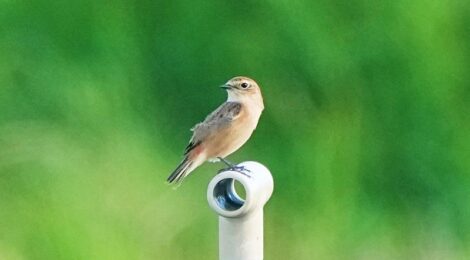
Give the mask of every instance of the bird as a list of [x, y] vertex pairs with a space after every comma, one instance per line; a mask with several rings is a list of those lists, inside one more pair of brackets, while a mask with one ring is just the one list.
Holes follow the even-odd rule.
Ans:
[[167, 179], [168, 183], [180, 184], [189, 174], [206, 161], [213, 162], [217, 162], [221, 161], [227, 165], [229, 169], [241, 172], [246, 169], [240, 166], [236, 166], [224, 158], [236, 151], [247, 142], [250, 137], [257, 126], [259, 119], [264, 108], [263, 99], [259, 85], [252, 79], [242, 76], [238, 76], [229, 80], [224, 84], [219, 87], [227, 91], [227, 100], [205, 118], [204, 121], [197, 124], [190, 130], [194, 132], [184, 151], [184, 157], [180, 163]]

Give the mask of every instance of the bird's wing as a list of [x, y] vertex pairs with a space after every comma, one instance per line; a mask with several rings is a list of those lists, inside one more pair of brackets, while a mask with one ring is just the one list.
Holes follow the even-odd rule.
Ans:
[[222, 122], [224, 122], [228, 123], [234, 120], [240, 114], [242, 106], [242, 104], [238, 102], [225, 102], [209, 115], [206, 118], [202, 123], [207, 124], [214, 124], [214, 123], [218, 124]]
[[192, 129], [193, 135], [189, 143], [184, 152], [185, 155], [196, 147], [209, 135], [229, 125], [234, 120], [239, 116], [242, 109], [242, 104], [237, 102], [225, 102], [214, 111], [206, 117], [204, 121], [195, 125]]

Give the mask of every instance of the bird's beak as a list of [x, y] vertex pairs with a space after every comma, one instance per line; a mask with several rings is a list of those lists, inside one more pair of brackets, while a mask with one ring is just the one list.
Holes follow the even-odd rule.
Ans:
[[223, 84], [225, 85], [221, 85], [220, 88], [227, 90], [231, 89], [232, 87], [232, 86], [228, 84]]

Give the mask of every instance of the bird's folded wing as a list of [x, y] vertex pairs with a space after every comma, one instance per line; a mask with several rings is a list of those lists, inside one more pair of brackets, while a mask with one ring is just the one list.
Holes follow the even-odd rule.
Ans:
[[225, 102], [209, 115], [206, 118], [203, 123], [210, 124], [217, 124], [227, 122], [229, 122], [233, 120], [240, 114], [242, 106], [242, 104], [237, 102]]
[[206, 117], [204, 121], [200, 123], [193, 127], [193, 135], [188, 145], [185, 150], [184, 154], [186, 154], [196, 147], [208, 136], [213, 133], [218, 131], [223, 128], [229, 126], [231, 122], [237, 118], [240, 114], [242, 110], [242, 104], [237, 102], [225, 102], [214, 111]]

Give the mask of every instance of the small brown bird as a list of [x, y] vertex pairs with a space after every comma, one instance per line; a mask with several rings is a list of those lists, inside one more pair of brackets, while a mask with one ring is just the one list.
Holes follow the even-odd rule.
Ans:
[[192, 171], [206, 161], [216, 162], [221, 160], [231, 168], [237, 170], [237, 167], [228, 162], [224, 158], [236, 151], [247, 141], [256, 127], [261, 114], [264, 108], [263, 100], [259, 86], [255, 81], [249, 78], [239, 76], [231, 79], [220, 87], [227, 90], [228, 96], [227, 101], [206, 117], [204, 121], [195, 125], [192, 129], [193, 134], [184, 152], [184, 157], [182, 161], [179, 165], [167, 179], [168, 183], [181, 183], [185, 177], [189, 175]]

